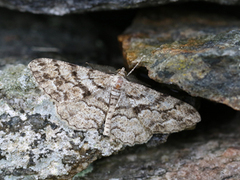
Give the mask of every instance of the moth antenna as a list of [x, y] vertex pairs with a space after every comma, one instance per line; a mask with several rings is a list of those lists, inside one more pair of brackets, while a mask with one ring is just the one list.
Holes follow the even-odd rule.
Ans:
[[131, 70], [127, 75], [128, 76], [133, 72], [140, 63], [142, 61], [138, 61], [137, 63]]

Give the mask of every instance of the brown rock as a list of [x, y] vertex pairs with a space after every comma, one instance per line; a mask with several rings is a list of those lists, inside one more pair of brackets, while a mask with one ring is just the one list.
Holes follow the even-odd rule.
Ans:
[[119, 40], [122, 44], [123, 54], [130, 67], [133, 67], [136, 63], [140, 62], [140, 66], [147, 67], [149, 77], [160, 83], [172, 84], [176, 85], [193, 96], [201, 97], [225, 104], [237, 110], [240, 110], [240, 84], [239, 61], [240, 55], [239, 51], [240, 45], [240, 20], [212, 13], [193, 12], [189, 9], [183, 8], [168, 8], [164, 7], [149, 11], [144, 11], [138, 15], [131, 27], [126, 30], [124, 34], [119, 36]]

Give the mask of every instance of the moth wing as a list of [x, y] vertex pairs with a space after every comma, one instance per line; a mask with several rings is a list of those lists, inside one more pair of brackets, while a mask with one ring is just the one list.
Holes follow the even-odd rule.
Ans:
[[102, 126], [108, 107], [109, 100], [110, 96], [109, 87], [108, 85], [111, 80], [111, 75], [95, 70], [90, 69], [65, 62], [46, 58], [40, 58], [32, 61], [29, 65], [34, 77], [38, 84], [41, 89], [55, 101], [57, 112], [61, 118], [67, 122], [69, 126], [75, 129], [80, 130], [85, 130], [93, 128], [99, 128]]
[[161, 93], [139, 84], [133, 83], [126, 80], [126, 82], [124, 82], [124, 86], [122, 94], [113, 116], [111, 128], [111, 132], [114, 136], [116, 138], [128, 144], [143, 143], [147, 142], [151, 138], [152, 134], [160, 133], [161, 134], [166, 134], [180, 131], [189, 128], [193, 126], [200, 121], [200, 116], [194, 108], [188, 104], [175, 98]]

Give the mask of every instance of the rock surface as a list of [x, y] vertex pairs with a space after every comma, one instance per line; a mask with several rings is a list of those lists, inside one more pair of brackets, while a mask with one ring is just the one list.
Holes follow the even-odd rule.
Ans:
[[201, 11], [193, 11], [190, 9], [176, 7], [174, 8], [161, 8], [149, 11], [144, 11], [137, 16], [132, 26], [127, 29], [124, 34], [119, 36], [119, 40], [122, 44], [123, 52], [125, 58], [130, 67], [133, 67], [137, 62], [141, 62], [139, 66], [143, 66], [147, 68], [149, 77], [160, 83], [177, 85], [181, 89], [189, 93], [190, 95], [204, 98], [221, 103], [225, 104], [237, 110], [240, 110], [240, 72], [239, 74], [240, 55], [239, 51], [240, 47], [240, 30], [239, 32], [240, 23], [239, 19], [228, 16], [219, 15], [212, 13], [206, 13], [202, 14]]
[[[12, 9], [16, 9], [20, 11], [25, 11], [35, 13], [47, 14], [62, 15], [72, 13], [78, 13], [95, 11], [112, 10], [127, 9], [131, 8], [144, 7], [155, 6], [161, 4], [166, 4], [174, 2], [186, 2], [191, 0], [137, 0], [139, 1], [131, 0], [93, 0], [89, 1], [81, 0], [70, 1], [48, 0], [37, 1], [25, 0], [20, 1], [16, 0], [0, 0], [0, 6], [5, 7]], [[211, 2], [228, 5], [240, 4], [240, 0], [204, 0], [204, 2]]]

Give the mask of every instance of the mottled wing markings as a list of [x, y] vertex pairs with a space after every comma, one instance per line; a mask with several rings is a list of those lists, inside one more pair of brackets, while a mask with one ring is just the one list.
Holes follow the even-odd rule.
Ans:
[[125, 73], [124, 68], [119, 71], [116, 75], [107, 74], [100, 71], [90, 69], [65, 62], [46, 58], [40, 58], [32, 61], [29, 66], [40, 88], [54, 100], [56, 105], [57, 111], [62, 120], [65, 120], [71, 128], [85, 131], [89, 129], [103, 129], [103, 135], [108, 136], [129, 145], [147, 142], [153, 133], [160, 133], [165, 134], [180, 131], [191, 127], [201, 120], [197, 111], [190, 105], [172, 97], [158, 92], [142, 85], [127, 81], [124, 77]]

